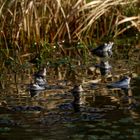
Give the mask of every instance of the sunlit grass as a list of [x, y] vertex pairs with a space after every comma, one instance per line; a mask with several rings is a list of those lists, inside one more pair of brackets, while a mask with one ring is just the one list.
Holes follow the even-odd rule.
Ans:
[[83, 49], [89, 50], [85, 46], [88, 44], [92, 44], [95, 42], [99, 42], [105, 38], [109, 40], [123, 34], [127, 29], [135, 28], [139, 33], [140, 29], [140, 17], [139, 0], [96, 0], [92, 1], [84, 0], [52, 0], [45, 0], [41, 1], [27, 0], [22, 1], [16, 0], [6, 1], [0, 0], [0, 27], [1, 33], [0, 40], [0, 44], [4, 50], [0, 50], [6, 57], [10, 57], [10, 48], [22, 51], [22, 55], [31, 53], [30, 52], [36, 42], [35, 52], [40, 53], [41, 49], [47, 48], [45, 44], [48, 43], [53, 48], [49, 50], [54, 51], [53, 47], [56, 42], [60, 48], [56, 51], [62, 51], [65, 55], [66, 51], [65, 48], [59, 43], [64, 41], [68, 43], [77, 42], [82, 42], [85, 48]]

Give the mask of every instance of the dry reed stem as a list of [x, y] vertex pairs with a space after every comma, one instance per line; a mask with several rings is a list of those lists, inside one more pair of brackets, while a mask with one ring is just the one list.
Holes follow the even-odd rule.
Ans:
[[[140, 31], [140, 20], [139, 15], [134, 15], [130, 17], [123, 15], [123, 12], [118, 10], [117, 6], [126, 6], [138, 2], [138, 0], [128, 1], [130, 0], [96, 0], [88, 2], [85, 0], [66, 0], [68, 1], [58, 0], [53, 1], [51, 0], [45, 0], [37, 2], [33, 0], [14, 0], [8, 1], [0, 1], [0, 20], [2, 21], [0, 24], [0, 30], [4, 33], [5, 37], [9, 39], [14, 44], [13, 42], [22, 44], [29, 43], [37, 42], [38, 44], [43, 41], [52, 42], [66, 40], [70, 42], [77, 39], [82, 41], [86, 38], [90, 40], [95, 33], [97, 38], [103, 38], [104, 35], [115, 34], [114, 37], [115, 37], [121, 34], [129, 28], [134, 27]], [[127, 22], [132, 23], [127, 27], [123, 27]], [[21, 45], [16, 45], [19, 46]]]

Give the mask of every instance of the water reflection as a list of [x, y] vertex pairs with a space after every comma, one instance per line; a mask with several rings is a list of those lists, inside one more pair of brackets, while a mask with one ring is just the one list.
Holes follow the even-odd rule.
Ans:
[[123, 101], [126, 105], [127, 103], [127, 109], [131, 110], [135, 110], [139, 105], [138, 101], [136, 100], [134, 96], [131, 88], [127, 89], [123, 89], [124, 93], [125, 94], [121, 97], [122, 103]]
[[110, 74], [112, 66], [111, 68], [111, 66], [108, 61], [101, 61], [100, 64], [96, 64], [95, 67], [99, 68], [100, 70], [101, 75], [104, 76]]
[[39, 95], [39, 93], [42, 91], [30, 90], [29, 92], [31, 97], [33, 97]]
[[[137, 131], [140, 131], [140, 120], [139, 122], [140, 114], [140, 100], [139, 89], [140, 81], [138, 77], [136, 81], [133, 77], [131, 81], [135, 86], [125, 86], [128, 88], [124, 88], [124, 84], [120, 80], [124, 72], [125, 73], [129, 73], [128, 67], [128, 63], [124, 64], [124, 60], [123, 62], [115, 60], [116, 64], [115, 71], [112, 75], [112, 68], [109, 60], [102, 60], [99, 64], [94, 65], [100, 72], [100, 78], [110, 79], [109, 83], [115, 85], [111, 88], [107, 88], [108, 82], [99, 81], [97, 76], [98, 83], [92, 83], [92, 87], [90, 84], [84, 85], [86, 83], [82, 83], [82, 88], [81, 85], [76, 85], [69, 93], [68, 91], [73, 87], [73, 83], [64, 86], [60, 86], [58, 81], [52, 78], [52, 75], [45, 78], [47, 82], [48, 86], [45, 90], [41, 91], [37, 91], [29, 90], [30, 97], [28, 95], [26, 91], [25, 93], [25, 88], [27, 88], [27, 83], [29, 83], [29, 79], [30, 78], [26, 77], [26, 82], [20, 79], [19, 81], [23, 83], [22, 86], [17, 82], [17, 87], [13, 83], [11, 84], [8, 80], [4, 87], [9, 87], [3, 91], [0, 97], [0, 102], [6, 99], [7, 103], [7, 107], [1, 104], [0, 108], [4, 108], [4, 110], [8, 110], [4, 116], [2, 111], [0, 111], [2, 121], [0, 121], [4, 127], [9, 125], [7, 125], [6, 116], [7, 114], [9, 120], [18, 120], [23, 122], [18, 125], [18, 129], [20, 125], [21, 130], [16, 130], [16, 133], [20, 131], [24, 135], [24, 131], [28, 131], [27, 135], [33, 137], [38, 134], [33, 134], [32, 130], [40, 135], [40, 139], [48, 137], [51, 139], [57, 139], [58, 136], [63, 135], [60, 139], [73, 138], [82, 136], [87, 139], [87, 134], [89, 134], [91, 139], [101, 138], [105, 138], [109, 135], [108, 139], [122, 136], [122, 139], [127, 139], [126, 135], [138, 136]], [[85, 74], [85, 69], [80, 71], [81, 67], [75, 67], [74, 69], [78, 73], [74, 79], [70, 74], [72, 80], [74, 81], [78, 77], [80, 80], [82, 76], [87, 80], [91, 80], [90, 76]], [[3, 133], [8, 136], [13, 136], [13, 129], [17, 128], [13, 122], [14, 127], [10, 128], [11, 129], [8, 133], [4, 132]], [[124, 69], [122, 70], [118, 64], [121, 64]], [[15, 94], [16, 88], [18, 88], [19, 92]], [[62, 73], [67, 73], [67, 68], [66, 71], [62, 71]], [[114, 83], [118, 80], [119, 84]], [[125, 81], [126, 85], [131, 85], [126, 82]], [[117, 79], [113, 78], [117, 75]], [[36, 96], [39, 98], [31, 98]], [[66, 133], [63, 132], [68, 132], [66, 138]], [[109, 74], [111, 77], [107, 78]], [[40, 129], [38, 132], [38, 125]], [[67, 79], [61, 79], [64, 81]], [[43, 131], [47, 129], [49, 131]], [[102, 137], [101, 134], [105, 135]], [[110, 67], [105, 67], [108, 65]], [[59, 72], [61, 73], [61, 69]]]

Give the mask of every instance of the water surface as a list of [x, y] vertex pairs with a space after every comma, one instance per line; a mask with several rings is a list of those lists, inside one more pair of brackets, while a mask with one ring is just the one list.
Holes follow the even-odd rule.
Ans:
[[[27, 85], [30, 83], [32, 75], [35, 71], [30, 67], [26, 73], [7, 73], [6, 79], [1, 80], [0, 107], [0, 139], [5, 139], [14, 140], [18, 139], [47, 140], [63, 140], [67, 139], [74, 140], [93, 140], [100, 139], [98, 140], [126, 139], [135, 140], [139, 139], [140, 135], [140, 93], [139, 95], [140, 87], [140, 65], [138, 60], [139, 54], [135, 53], [136, 54], [135, 58], [131, 56], [132, 52], [130, 51], [128, 57], [118, 57], [123, 55], [121, 53], [116, 51], [116, 56], [108, 60], [113, 69], [106, 75], [102, 75], [99, 69], [93, 72], [88, 69], [100, 61], [98, 60], [92, 61], [84, 65], [74, 65], [74, 74], [77, 74], [79, 79], [70, 80], [73, 78], [73, 74], [67, 74], [67, 77], [63, 76], [69, 68], [63, 68], [56, 76], [56, 73], [48, 70], [46, 78], [49, 84], [54, 88], [39, 92], [34, 97], [30, 97], [30, 93], [27, 89]], [[109, 89], [105, 86], [120, 79], [125, 75], [129, 75], [131, 78], [131, 84], [129, 89]], [[76, 82], [82, 83], [84, 91], [85, 92], [79, 93], [79, 98], [75, 101], [74, 97], [70, 91]]]

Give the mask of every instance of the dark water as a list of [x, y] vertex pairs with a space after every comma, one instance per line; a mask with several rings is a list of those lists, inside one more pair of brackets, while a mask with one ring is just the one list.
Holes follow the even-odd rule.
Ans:
[[[126, 58], [119, 58], [115, 57], [109, 60], [112, 67], [111, 71], [106, 76], [102, 76], [99, 70], [96, 71], [96, 74], [88, 70], [89, 67], [98, 62], [98, 59], [95, 63], [91, 62], [89, 64], [82, 66], [76, 66], [75, 70], [81, 77], [78, 78], [83, 81], [84, 92], [79, 93], [78, 99], [75, 103], [72, 93], [68, 91], [73, 88], [73, 82], [66, 84], [64, 80], [58, 80], [53, 73], [48, 73], [47, 79], [49, 84], [54, 86], [51, 86], [55, 88], [42, 91], [35, 96], [31, 98], [29, 91], [26, 90], [27, 86], [30, 82], [29, 77], [33, 74], [20, 74], [14, 75], [8, 74], [8, 79], [1, 81], [0, 105], [0, 139], [5, 140], [31, 139], [32, 140], [63, 140], [67, 139], [78, 140], [110, 140], [114, 139], [121, 140], [125, 139], [130, 140], [139, 140], [140, 138], [140, 77], [140, 66], [139, 62], [136, 58], [140, 56], [139, 55], [135, 58], [130, 57]], [[131, 84], [129, 89], [109, 89], [105, 86], [109, 83], [111, 83], [118, 80], [125, 75], [129, 75], [131, 78]], [[15, 76], [18, 79], [16, 83], [14, 80]], [[59, 88], [61, 84], [63, 88]], [[98, 79], [98, 83], [94, 84], [96, 83]]]

